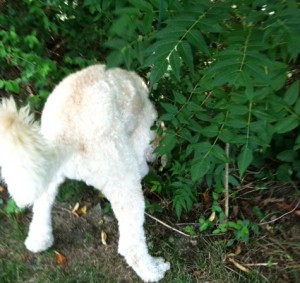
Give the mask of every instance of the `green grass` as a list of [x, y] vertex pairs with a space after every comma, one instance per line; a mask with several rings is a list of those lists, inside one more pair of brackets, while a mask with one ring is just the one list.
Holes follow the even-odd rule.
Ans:
[[[26, 238], [31, 214], [28, 210], [17, 216], [13, 214], [9, 215], [5, 210], [5, 200], [0, 205], [0, 283], [58, 283], [62, 282], [71, 283], [103, 283], [138, 283], [142, 282], [117, 252], [118, 233], [116, 219], [107, 223], [96, 217], [92, 220], [87, 217], [76, 217], [70, 213], [70, 203], [75, 203], [79, 200], [89, 203], [88, 213], [92, 211], [94, 199], [82, 198], [80, 183], [74, 194], [70, 195], [68, 185], [64, 188], [60, 196], [63, 202], [57, 202], [54, 208], [53, 215], [55, 243], [53, 248], [38, 254], [33, 254], [26, 249], [23, 243]], [[226, 248], [227, 239], [223, 239], [219, 236], [208, 236], [204, 234], [195, 239], [184, 237], [147, 218], [146, 225], [147, 241], [150, 253], [154, 256], [162, 256], [171, 263], [171, 269], [160, 283], [195, 283], [199, 282], [220, 283], [258, 283], [275, 282], [283, 275], [289, 278], [286, 282], [299, 282], [299, 277], [297, 257], [292, 251], [299, 250], [299, 244], [295, 242], [281, 241], [278, 237], [275, 242], [271, 242], [266, 234], [261, 234], [250, 240], [250, 245], [242, 245], [242, 252], [233, 259], [242, 264], [251, 263], [265, 263], [270, 260], [279, 264], [268, 267], [251, 266], [249, 274], [242, 271], [228, 261], [228, 253], [234, 252], [235, 248]], [[65, 255], [68, 261], [68, 266], [64, 268], [55, 262], [54, 249]], [[102, 246], [100, 238], [101, 229], [108, 234], [108, 246]]]

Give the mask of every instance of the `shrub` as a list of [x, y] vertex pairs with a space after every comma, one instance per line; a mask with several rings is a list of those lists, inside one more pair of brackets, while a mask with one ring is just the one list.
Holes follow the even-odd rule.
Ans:
[[300, 139], [299, 131], [300, 111], [298, 54], [300, 43], [300, 14], [297, 1], [292, 0], [284, 1], [216, 1], [127, 0], [103, 0], [33, 1], [29, 0], [17, 1], [7, 1], [1, 8], [0, 23], [1, 27], [0, 36], [1, 74], [0, 87], [21, 97], [24, 92], [36, 109], [41, 108], [50, 90], [62, 76], [74, 70], [99, 61], [104, 61], [110, 66], [120, 66], [137, 71], [149, 79], [152, 96], [159, 109], [160, 119], [166, 125], [166, 130], [156, 129], [163, 137], [157, 151], [159, 156], [167, 155], [168, 161], [159, 178], [153, 181], [153, 189], [171, 200], [178, 217], [185, 211], [189, 211], [199, 198], [203, 188], [209, 188], [212, 195], [218, 193], [217, 212], [222, 219], [224, 208], [220, 205], [224, 189], [229, 185], [236, 186], [249, 167], [257, 168], [266, 167], [275, 168], [277, 178], [285, 180], [300, 176], [300, 161], [299, 157]]

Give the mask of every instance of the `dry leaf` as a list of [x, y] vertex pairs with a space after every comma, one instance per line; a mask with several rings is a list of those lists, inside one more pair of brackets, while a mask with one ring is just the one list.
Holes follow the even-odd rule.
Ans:
[[228, 260], [232, 263], [239, 269], [244, 272], [249, 273], [250, 273], [250, 270], [244, 266], [237, 262], [232, 258], [228, 258]]
[[280, 203], [276, 203], [276, 206], [280, 209], [287, 211], [289, 211], [289, 212], [295, 209], [294, 208], [292, 205], [291, 205], [284, 202], [278, 202]]
[[216, 216], [216, 212], [214, 211], [213, 211], [208, 219], [208, 220], [212, 222], [212, 220], [213, 222]]
[[66, 268], [68, 264], [66, 257], [64, 256], [60, 253], [56, 251], [54, 251], [55, 259], [56, 263], [61, 266], [61, 267]]
[[201, 275], [201, 271], [197, 270], [196, 270], [192, 273], [193, 277], [198, 278], [200, 278]]
[[238, 245], [235, 252], [235, 255], [239, 255], [240, 254], [242, 250], [240, 245]]
[[78, 213], [77, 212], [79, 208], [79, 203], [77, 202], [73, 208], [71, 212], [71, 213], [77, 217], [79, 217]]
[[84, 206], [79, 209], [78, 208], [77, 214], [80, 216], [86, 216], [87, 212], [87, 206], [86, 205]]
[[0, 193], [4, 192], [5, 190], [1, 185], [0, 188]]
[[107, 246], [107, 234], [103, 231], [101, 231], [101, 241], [104, 246]]
[[285, 200], [282, 198], [268, 198], [264, 200], [263, 199], [262, 203], [265, 207], [266, 206], [270, 204], [271, 203], [283, 202]]

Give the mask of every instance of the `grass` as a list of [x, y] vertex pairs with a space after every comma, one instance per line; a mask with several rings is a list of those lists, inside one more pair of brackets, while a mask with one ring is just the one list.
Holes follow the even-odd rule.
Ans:
[[[91, 198], [92, 190], [82, 196], [81, 184], [76, 189], [77, 195], [68, 193], [70, 183], [61, 193], [53, 211], [53, 217], [55, 240], [54, 247], [43, 253], [33, 254], [26, 250], [23, 243], [26, 237], [31, 216], [30, 210], [19, 214], [8, 215], [4, 208], [8, 198], [1, 193], [0, 197], [3, 201], [0, 208], [0, 283], [32, 282], [37, 283], [57, 283], [62, 282], [73, 283], [91, 283], [95, 282], [118, 283], [138, 283], [142, 282], [117, 252], [117, 245], [118, 237], [117, 224], [111, 212], [99, 211], [96, 207], [98, 194]], [[249, 246], [240, 244], [240, 252], [233, 256], [234, 261], [251, 270], [248, 274], [229, 261], [229, 253], [235, 253], [236, 245], [230, 248], [226, 247], [227, 240], [219, 236], [209, 236], [201, 235], [196, 238], [184, 237], [168, 229], [147, 217], [146, 228], [149, 250], [152, 255], [165, 257], [171, 264], [171, 269], [160, 283], [195, 283], [199, 282], [216, 283], [231, 283], [300, 282], [299, 271], [299, 258], [295, 255], [300, 249], [299, 242], [284, 240], [281, 235], [286, 228], [287, 221], [282, 221], [280, 225], [274, 226], [272, 231], [261, 231], [259, 235], [251, 239]], [[76, 217], [70, 212], [73, 203], [78, 202], [88, 204], [88, 214], [84, 217]], [[64, 267], [57, 262], [54, 255], [54, 249], [66, 257], [68, 264]], [[104, 246], [101, 242], [101, 231], [106, 231], [108, 245]], [[261, 263], [267, 265], [268, 261], [270, 266], [261, 266]], [[290, 229], [300, 227], [295, 225]]]

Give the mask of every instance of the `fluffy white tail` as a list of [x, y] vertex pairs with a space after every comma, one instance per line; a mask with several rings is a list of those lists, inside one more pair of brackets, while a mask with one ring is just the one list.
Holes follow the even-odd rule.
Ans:
[[29, 206], [40, 196], [47, 187], [52, 174], [49, 172], [51, 160], [51, 153], [47, 144], [40, 133], [40, 127], [38, 123], [34, 121], [34, 117], [30, 112], [29, 106], [23, 107], [18, 111], [13, 97], [8, 99], [2, 99], [0, 106], [0, 163], [2, 176], [7, 184], [9, 192], [19, 207]]

